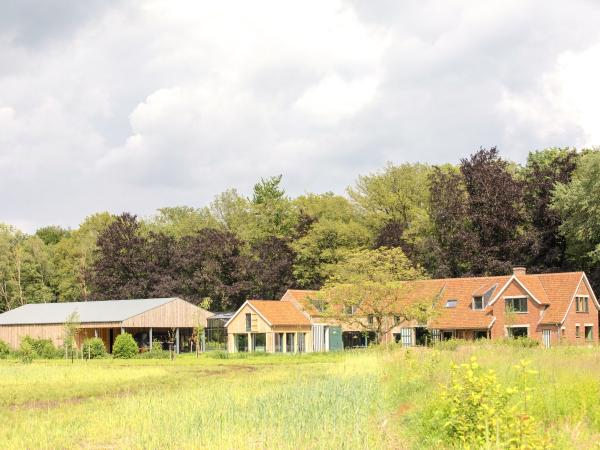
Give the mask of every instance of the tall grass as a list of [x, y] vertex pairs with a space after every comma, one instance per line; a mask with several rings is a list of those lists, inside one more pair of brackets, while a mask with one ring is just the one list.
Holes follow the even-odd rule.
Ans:
[[450, 382], [451, 364], [468, 363], [474, 355], [485, 370], [493, 369], [500, 384], [507, 386], [517, 385], [520, 379], [513, 366], [526, 359], [533, 372], [533, 389], [524, 407], [556, 448], [593, 448], [600, 439], [600, 357], [597, 348], [518, 348], [501, 345], [480, 344], [451, 346], [451, 350], [386, 348], [331, 354], [250, 356], [226, 359], [183, 357], [174, 360], [146, 360], [39, 361], [24, 365], [15, 361], [0, 361], [0, 448], [240, 448], [314, 449], [321, 448], [450, 448], [435, 421], [434, 412], [440, 409], [442, 386]]

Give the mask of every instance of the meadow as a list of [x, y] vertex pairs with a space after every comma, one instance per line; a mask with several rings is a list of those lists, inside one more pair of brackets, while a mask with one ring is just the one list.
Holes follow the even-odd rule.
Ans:
[[[526, 418], [538, 440], [531, 440], [531, 447], [574, 448], [595, 448], [600, 440], [600, 354], [597, 348], [560, 347], [551, 349], [525, 348], [495, 344], [450, 346], [430, 349], [379, 348], [330, 354], [264, 355], [219, 359], [206, 355], [197, 358], [193, 355], [180, 356], [175, 360], [126, 360], [106, 359], [86, 361], [38, 360], [25, 364], [17, 360], [0, 360], [0, 448], [195, 448], [253, 449], [390, 448], [441, 448], [462, 447], [456, 441], [448, 441], [448, 401], [444, 400], [441, 386], [452, 384], [452, 365], [461, 364], [470, 381], [481, 367], [482, 379], [489, 380], [489, 369], [494, 371], [497, 383], [505, 387], [520, 386], [521, 391], [501, 391], [508, 410], [518, 404], [515, 416]], [[486, 443], [489, 448], [511, 448], [510, 443]], [[528, 379], [524, 385], [523, 377], [525, 365]]]

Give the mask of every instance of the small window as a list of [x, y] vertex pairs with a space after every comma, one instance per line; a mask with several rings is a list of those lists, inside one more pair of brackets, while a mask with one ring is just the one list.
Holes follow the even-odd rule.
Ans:
[[455, 308], [457, 304], [458, 300], [448, 300], [445, 305], [446, 308]]
[[585, 339], [588, 341], [593, 341], [593, 326], [585, 326], [584, 330], [585, 334]]
[[588, 296], [577, 296], [575, 300], [576, 300], [576, 312], [585, 312], [585, 313], [589, 312]]
[[371, 326], [374, 324], [374, 316], [373, 314], [369, 314], [367, 318], [368, 320], [368, 325]]
[[394, 324], [395, 326], [399, 325], [401, 321], [400, 316], [394, 316]]
[[484, 309], [484, 304], [483, 297], [481, 296], [474, 296], [473, 299], [472, 309], [475, 310], [480, 310]]
[[576, 324], [575, 329], [575, 334], [576, 338], [579, 338], [580, 336], [580, 325], [578, 324]]
[[246, 331], [251, 331], [252, 329], [252, 314], [250, 313], [246, 313], [245, 317], [246, 325]]
[[506, 298], [506, 312], [524, 313], [528, 312], [527, 297], [520, 297], [518, 298]]
[[325, 301], [321, 299], [320, 299], [312, 298], [314, 299], [310, 299], [310, 302], [316, 310], [320, 312], [324, 312], [326, 307]]

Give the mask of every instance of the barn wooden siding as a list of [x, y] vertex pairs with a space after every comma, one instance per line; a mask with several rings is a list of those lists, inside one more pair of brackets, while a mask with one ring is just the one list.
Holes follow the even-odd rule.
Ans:
[[[122, 322], [88, 322], [81, 324], [79, 333], [77, 337], [78, 348], [86, 338], [93, 337], [97, 334], [105, 343], [108, 350], [109, 336], [109, 330], [114, 328], [114, 337], [120, 332], [121, 328], [190, 328], [200, 325], [206, 327], [208, 318], [213, 314], [190, 303], [176, 297], [174, 300], [127, 319]], [[38, 338], [51, 339], [56, 346], [63, 345], [64, 324], [60, 324], [30, 324], [0, 325], [0, 340], [4, 341], [14, 349], [18, 348], [23, 337], [27, 336]]]
[[138, 327], [145, 328], [149, 327], [164, 328], [175, 328], [194, 327], [198, 325], [207, 326], [207, 318], [211, 316], [211, 313], [181, 299], [177, 298], [172, 301], [163, 305], [154, 308], [124, 321], [122, 326], [126, 328], [131, 327]]

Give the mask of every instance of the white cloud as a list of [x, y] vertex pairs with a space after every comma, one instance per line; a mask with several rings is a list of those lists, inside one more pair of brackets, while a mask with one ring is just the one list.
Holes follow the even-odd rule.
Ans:
[[339, 120], [360, 111], [365, 106], [374, 98], [376, 92], [378, 81], [376, 77], [371, 77], [348, 82], [336, 75], [323, 78], [317, 85], [309, 87], [303, 95], [296, 101], [295, 106], [301, 111], [320, 119], [325, 124], [334, 124]]
[[600, 6], [584, 0], [572, 2], [567, 11], [558, 0], [540, 1], [450, 2], [435, 0], [404, 2], [345, 2], [341, 0], [218, 2], [196, 0], [96, 2], [90, 7], [72, 8], [63, 0], [56, 0], [58, 15], [50, 20], [27, 13], [36, 3], [32, 0], [2, 13], [0, 32], [0, 186], [4, 194], [0, 220], [32, 228], [49, 223], [76, 225], [86, 214], [103, 209], [149, 214], [157, 207], [176, 204], [202, 205], [228, 186], [248, 190], [259, 177], [282, 173], [290, 193], [331, 190], [340, 192], [360, 174], [377, 169], [387, 161], [455, 161], [481, 146], [498, 145], [506, 156], [522, 160], [528, 150], [551, 145], [593, 145], [600, 139], [597, 84], [600, 52]]

